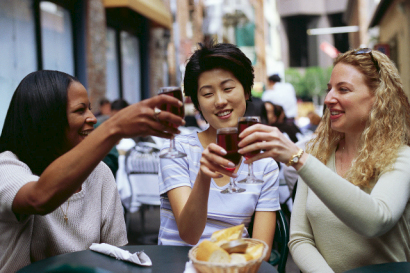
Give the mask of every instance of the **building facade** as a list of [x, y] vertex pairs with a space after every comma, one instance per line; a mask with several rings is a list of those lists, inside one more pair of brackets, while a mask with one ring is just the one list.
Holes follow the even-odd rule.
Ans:
[[348, 49], [348, 39], [347, 34], [329, 34], [313, 36], [307, 34], [307, 29], [347, 26], [343, 19], [343, 14], [347, 5], [347, 0], [316, 0], [312, 1], [298, 0], [278, 0], [278, 9], [284, 31], [283, 35], [285, 39], [283, 39], [282, 54], [284, 58], [285, 67], [306, 67], [313, 66], [328, 67], [332, 65], [333, 59], [320, 49], [322, 43], [327, 43], [334, 46], [338, 51], [343, 52]]
[[13, 93], [19, 82], [29, 73], [38, 70], [58, 70], [76, 76], [87, 89], [93, 108], [98, 110], [98, 103], [101, 98], [106, 97], [111, 100], [124, 97], [130, 104], [155, 95], [158, 88], [169, 83], [167, 51], [166, 51], [172, 25], [172, 16], [167, 5], [160, 0], [111, 0], [52, 0], [48, 1], [36, 0], [0, 0], [0, 50], [8, 53], [0, 61], [0, 128], [2, 128], [7, 109]]
[[370, 28], [379, 27], [379, 35], [376, 44], [376, 49], [384, 51], [396, 65], [398, 69], [404, 86], [404, 90], [407, 96], [410, 97], [410, 50], [409, 46], [410, 38], [410, 0], [388, 0], [390, 1], [381, 0], [377, 7], [377, 8], [371, 19], [369, 26]]

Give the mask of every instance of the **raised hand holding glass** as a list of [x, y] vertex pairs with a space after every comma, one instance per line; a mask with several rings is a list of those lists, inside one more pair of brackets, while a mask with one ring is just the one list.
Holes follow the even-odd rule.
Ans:
[[[246, 117], [240, 117], [238, 120], [238, 130], [239, 134], [247, 128], [253, 125], [260, 123], [260, 117], [258, 116], [250, 116]], [[253, 168], [253, 163], [249, 163], [251, 164], [248, 164], [248, 176], [244, 179], [237, 182], [240, 183], [245, 183], [249, 184], [258, 183], [263, 183], [264, 181], [260, 179], [259, 179], [254, 175]], [[244, 157], [247, 159], [252, 157], [260, 153], [261, 151], [262, 150], [257, 150], [245, 154]]]
[[[170, 146], [168, 150], [163, 153], [161, 153], [159, 157], [162, 158], [179, 158], [184, 157], [187, 155], [175, 149], [175, 141], [174, 136], [170, 141]], [[176, 98], [183, 102], [183, 98], [181, 88], [179, 87], [161, 87], [158, 92], [158, 95], [162, 95], [162, 94], [171, 96]], [[167, 104], [163, 104], [160, 108], [161, 111], [167, 111], [179, 116], [184, 119], [184, 106], [179, 107]], [[176, 126], [172, 124], [167, 122], [165, 125], [170, 126]]]
[[[223, 157], [234, 163], [235, 167], [230, 167], [222, 166], [227, 170], [234, 173], [236, 166], [241, 162], [241, 156], [238, 152], [238, 129], [235, 127], [228, 127], [222, 128], [217, 130], [217, 144], [226, 150], [227, 154]], [[229, 185], [225, 190], [221, 191], [221, 193], [238, 193], [246, 191], [246, 190], [237, 186], [234, 179], [231, 176], [230, 180]]]

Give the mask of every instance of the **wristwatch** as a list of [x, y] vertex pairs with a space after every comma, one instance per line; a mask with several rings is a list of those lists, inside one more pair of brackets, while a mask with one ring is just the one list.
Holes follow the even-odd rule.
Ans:
[[287, 164], [286, 164], [287, 166], [291, 166], [299, 162], [300, 159], [304, 152], [304, 150], [302, 149], [300, 149], [297, 154], [293, 155]]

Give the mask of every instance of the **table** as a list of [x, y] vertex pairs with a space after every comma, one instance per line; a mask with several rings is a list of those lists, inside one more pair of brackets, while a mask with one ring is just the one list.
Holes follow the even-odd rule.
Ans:
[[[191, 247], [183, 246], [136, 245], [135, 245], [133, 246], [125, 246], [120, 248], [130, 251], [132, 253], [143, 250], [150, 258], [153, 264], [153, 267], [143, 267], [132, 263], [124, 262], [97, 252], [87, 250], [59, 255], [42, 260], [29, 265], [19, 270], [18, 273], [25, 273], [42, 272], [51, 267], [67, 264], [79, 266], [96, 267], [114, 272], [132, 272], [155, 273], [161, 273], [165, 272], [170, 273], [182, 273], [185, 268], [185, 264], [188, 260], [188, 252]], [[277, 270], [267, 262], [263, 262], [258, 272], [259, 273], [277, 273]]]
[[410, 272], [410, 262], [395, 262], [397, 263], [393, 263], [375, 264], [357, 268], [343, 272], [346, 273], [395, 273], [399, 273]]

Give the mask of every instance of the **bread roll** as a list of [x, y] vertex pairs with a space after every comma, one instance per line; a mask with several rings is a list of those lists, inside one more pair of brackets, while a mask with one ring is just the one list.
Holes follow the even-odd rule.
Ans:
[[262, 256], [263, 252], [264, 246], [262, 243], [249, 247], [249, 245], [246, 251], [246, 254], [250, 254], [253, 258], [254, 259], [258, 259]]
[[217, 263], [230, 263], [230, 255], [223, 249], [214, 243], [207, 240], [203, 240], [198, 246], [198, 249], [196, 255], [197, 260], [210, 262]]
[[248, 261], [253, 259], [253, 257], [252, 255], [247, 253], [243, 254], [236, 253], [232, 253], [231, 255], [230, 253], [231, 260], [230, 264], [235, 264], [244, 263]]
[[230, 242], [226, 240], [221, 240], [213, 243], [217, 244], [216, 245], [220, 247], [221, 246], [224, 244]]
[[230, 241], [243, 238], [242, 237], [242, 236], [244, 228], [244, 224], [239, 225], [235, 226], [225, 229], [224, 229], [217, 231], [214, 232], [211, 237], [211, 241], [216, 242], [223, 240], [226, 241]]

